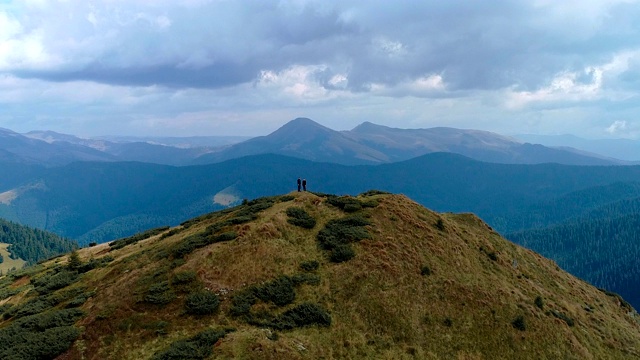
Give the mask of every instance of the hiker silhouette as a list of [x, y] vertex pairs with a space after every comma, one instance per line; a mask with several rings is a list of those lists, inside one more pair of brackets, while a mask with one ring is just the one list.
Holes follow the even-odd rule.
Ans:
[[302, 182], [303, 191], [306, 191], [306, 187], [307, 183], [306, 179], [303, 179]]
[[301, 180], [299, 177], [297, 180], [297, 191], [300, 192], [301, 190]]

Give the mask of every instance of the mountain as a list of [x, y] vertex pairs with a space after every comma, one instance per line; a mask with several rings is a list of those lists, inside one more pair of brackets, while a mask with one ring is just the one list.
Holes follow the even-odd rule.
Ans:
[[74, 161], [114, 161], [113, 157], [100, 151], [81, 145], [65, 142], [60, 142], [50, 143], [41, 140], [28, 137], [9, 130], [0, 128], [0, 158], [13, 163], [17, 163], [34, 164], [48, 166], [57, 166], [67, 164]]
[[214, 148], [226, 146], [238, 143], [249, 139], [252, 137], [242, 136], [196, 136], [174, 137], [135, 136], [100, 136], [95, 138], [97, 140], [105, 140], [114, 143], [132, 143], [132, 142], [153, 144], [181, 148]]
[[523, 134], [513, 136], [523, 141], [554, 147], [570, 147], [593, 153], [601, 154], [609, 157], [638, 163], [640, 160], [640, 141], [628, 139], [586, 139], [571, 135], [542, 135]]
[[152, 230], [138, 236], [81, 250], [0, 279], [3, 321], [0, 331], [0, 357], [80, 359], [252, 358], [424, 358], [529, 359], [554, 358], [633, 359], [640, 356], [640, 325], [637, 313], [619, 296], [599, 290], [559, 269], [553, 262], [503, 239], [475, 216], [468, 214], [438, 214], [422, 207], [405, 197], [371, 191], [354, 198], [304, 193], [256, 199], [239, 206], [193, 219], [178, 227]]
[[89, 160], [102, 161], [135, 161], [177, 166], [184, 165], [191, 163], [194, 159], [210, 150], [206, 148], [190, 147], [178, 147], [139, 141], [135, 142], [128, 141], [122, 142], [113, 142], [104, 140], [88, 139], [79, 138], [72, 135], [62, 134], [51, 131], [33, 131], [24, 135], [31, 139], [40, 140], [53, 146], [65, 149], [71, 146], [97, 151], [102, 154], [103, 158], [91, 159], [87, 159], [69, 156], [67, 163], [74, 161], [85, 161]]
[[[98, 139], [84, 139], [51, 131], [33, 131], [23, 135], [6, 130], [0, 133], [0, 160], [16, 162], [27, 162], [48, 166], [57, 166], [76, 161], [135, 161], [180, 166], [191, 164], [209, 164], [246, 156], [264, 154], [277, 154], [321, 162], [329, 162], [347, 165], [378, 164], [401, 161], [434, 152], [452, 152], [485, 162], [521, 164], [556, 163], [574, 165], [630, 165], [627, 162], [568, 147], [552, 148], [537, 144], [523, 143], [515, 139], [485, 131], [456, 129], [443, 127], [426, 129], [397, 129], [366, 122], [349, 131], [335, 131], [306, 118], [296, 118], [269, 135], [244, 140], [240, 137], [193, 137], [187, 138], [155, 137], [105, 137]], [[218, 144], [214, 148], [197, 144]]]
[[526, 164], [549, 163], [554, 163], [576, 165], [612, 165], [620, 162], [613, 159], [608, 159], [592, 154], [579, 153], [571, 149], [558, 149], [527, 143], [522, 143], [518, 140], [486, 131], [457, 129], [453, 128], [440, 127], [425, 129], [397, 129], [365, 122], [352, 130], [344, 133], [361, 143], [389, 155], [392, 161], [400, 161], [434, 152], [450, 152], [460, 154], [477, 160], [498, 163]]
[[323, 126], [307, 118], [298, 118], [289, 122], [269, 135], [254, 138], [228, 147], [221, 151], [206, 154], [197, 159], [198, 164], [213, 163], [244, 156], [270, 153], [295, 157], [315, 161], [336, 163], [349, 165], [382, 163], [391, 161], [385, 154], [361, 144], [339, 132]]
[[[175, 224], [189, 217], [222, 208], [246, 198], [277, 194], [294, 189], [297, 176], [307, 177], [309, 190], [353, 195], [372, 187], [407, 194], [421, 203], [439, 211], [469, 211], [477, 214], [501, 231], [515, 231], [528, 228], [532, 221], [517, 220], [527, 213], [542, 212], [561, 207], [552, 201], [577, 191], [585, 191], [582, 195], [601, 192], [603, 186], [611, 185], [614, 190], [618, 183], [640, 182], [640, 166], [567, 166], [555, 164], [519, 165], [484, 163], [450, 153], [432, 153], [403, 162], [373, 166], [345, 166], [327, 163], [319, 163], [275, 155], [263, 155], [241, 158], [204, 166], [177, 167], [137, 163], [75, 163], [60, 167], [35, 171], [32, 177], [11, 188], [0, 189], [0, 216], [78, 240], [82, 243], [101, 242], [129, 235], [144, 228]], [[633, 187], [621, 197], [633, 196]], [[565, 214], [545, 224], [565, 219]], [[566, 212], [576, 213], [575, 207]], [[599, 198], [606, 202], [608, 195]], [[568, 205], [573, 201], [559, 202]]]
[[408, 129], [391, 128], [366, 122], [349, 131], [334, 131], [306, 118], [299, 118], [291, 121], [269, 135], [255, 138], [200, 156], [194, 163], [201, 164], [213, 163], [244, 156], [271, 153], [295, 157], [314, 161], [338, 163], [347, 165], [364, 164], [377, 164], [401, 161], [434, 152], [448, 152], [460, 154], [477, 160], [498, 163], [521, 164], [554, 163], [577, 165], [623, 165], [628, 163], [594, 154], [589, 154], [572, 149], [559, 149], [526, 143], [522, 143], [517, 140], [486, 131], [456, 129], [452, 128]]

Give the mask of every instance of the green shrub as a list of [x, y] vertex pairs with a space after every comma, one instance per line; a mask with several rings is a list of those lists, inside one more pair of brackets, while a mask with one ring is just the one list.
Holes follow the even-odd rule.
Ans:
[[485, 249], [482, 245], [479, 249], [480, 251], [485, 253], [489, 259], [493, 261], [497, 261], [498, 260], [498, 256], [496, 252], [494, 251], [492, 251]]
[[61, 270], [61, 271], [57, 273], [52, 275], [48, 274], [39, 278], [33, 282], [35, 289], [41, 294], [47, 294], [51, 292], [65, 287], [75, 282], [78, 278], [77, 272], [65, 270]]
[[220, 300], [217, 295], [209, 291], [205, 290], [201, 290], [188, 295], [185, 302], [185, 309], [186, 313], [194, 315], [206, 315], [213, 314], [218, 308], [220, 304]]
[[187, 229], [192, 226], [201, 222], [218, 218], [233, 211], [237, 209], [237, 207], [229, 208], [222, 210], [205, 214], [189, 220], [185, 221], [181, 223], [182, 229], [181, 231]]
[[151, 359], [154, 360], [196, 359], [205, 359], [210, 357], [213, 352], [213, 347], [217, 341], [225, 336], [230, 330], [218, 330], [208, 329], [188, 339], [179, 340], [171, 344], [168, 349], [162, 351], [155, 354]]
[[118, 239], [109, 243], [110, 250], [120, 249], [128, 245], [134, 244], [142, 240], [146, 239], [164, 232], [170, 229], [169, 225], [164, 227], [161, 227], [148, 230], [144, 232], [134, 235], [130, 237]]
[[[326, 195], [326, 202], [333, 206], [337, 207], [346, 212], [354, 212], [362, 209], [363, 208], [370, 208], [378, 206], [378, 201], [374, 199], [360, 200], [357, 198], [349, 196], [344, 196]], [[362, 193], [366, 196], [370, 196], [366, 193]]]
[[431, 275], [431, 270], [429, 266], [426, 265], [421, 268], [421, 275], [426, 276]]
[[285, 276], [280, 276], [272, 281], [268, 282], [261, 286], [255, 288], [255, 296], [264, 302], [271, 302], [278, 306], [283, 306], [292, 303], [295, 299], [295, 291], [293, 283], [289, 277]]
[[523, 316], [521, 315], [520, 315], [514, 319], [511, 324], [516, 329], [521, 331], [525, 331], [526, 329], [526, 324]]
[[295, 196], [289, 195], [282, 195], [284, 196], [280, 196], [278, 199], [279, 202], [287, 202], [295, 199]]
[[301, 227], [308, 229], [314, 228], [316, 224], [316, 220], [311, 216], [303, 209], [298, 207], [291, 207], [286, 210], [286, 214], [289, 216], [288, 222], [293, 225]]
[[350, 260], [355, 257], [355, 252], [350, 244], [340, 244], [335, 246], [331, 252], [330, 258], [329, 258], [331, 262], [338, 263], [344, 262]]
[[5, 288], [0, 288], [0, 300], [3, 300], [11, 296], [18, 294], [21, 290], [20, 288], [16, 288], [4, 287]]
[[370, 197], [368, 196], [381, 195], [387, 195], [392, 193], [374, 189], [370, 189], [372, 190], [369, 190], [360, 194], [359, 196]]
[[78, 252], [74, 249], [70, 254], [67, 266], [69, 270], [74, 271], [76, 271], [83, 263], [79, 256]]
[[281, 276], [271, 281], [258, 286], [251, 286], [236, 293], [233, 297], [230, 312], [232, 316], [237, 317], [243, 316], [248, 322], [254, 317], [251, 313], [251, 308], [259, 301], [267, 303], [272, 303], [279, 307], [291, 304], [296, 298], [295, 287], [305, 283], [312, 285], [316, 285], [320, 283], [320, 278], [312, 274], [299, 274], [292, 277], [285, 276]]
[[177, 297], [167, 281], [164, 281], [159, 283], [152, 285], [148, 290], [144, 297], [144, 301], [148, 303], [159, 305], [164, 305], [170, 303]]
[[111, 256], [106, 256], [96, 259], [91, 259], [87, 262], [82, 264], [75, 269], [80, 273], [85, 273], [96, 268], [103, 267], [110, 262], [111, 262], [115, 259]]
[[362, 204], [359, 202], [351, 202], [353, 203], [348, 203], [344, 205], [342, 209], [346, 212], [355, 212], [362, 209]]
[[195, 250], [215, 243], [233, 240], [237, 237], [237, 233], [233, 231], [223, 233], [219, 235], [214, 235], [205, 230], [204, 232], [192, 235], [186, 238], [181, 242], [172, 248], [171, 253], [174, 258], [182, 258]]
[[11, 325], [4, 329], [18, 328], [19, 330], [35, 332], [53, 328], [73, 325], [76, 321], [85, 314], [79, 309], [65, 309], [61, 310], [49, 311], [39, 314], [28, 316], [14, 321]]
[[544, 304], [543, 300], [541, 296], [537, 296], [534, 301], [534, 303], [538, 308], [542, 310], [544, 306]]
[[436, 222], [435, 225], [436, 229], [441, 230], [439, 231], [443, 231], [445, 230], [445, 226], [443, 220], [439, 218]]
[[197, 276], [197, 274], [193, 271], [190, 270], [186, 271], [177, 272], [173, 275], [172, 282], [172, 283], [177, 285], [190, 283], [196, 280]]
[[246, 205], [242, 205], [240, 209], [234, 214], [238, 217], [245, 216], [256, 216], [260, 212], [269, 208], [274, 205], [275, 202], [273, 198], [258, 198], [260, 199], [255, 199], [247, 202]]
[[85, 292], [87, 288], [81, 287], [71, 287], [71, 288], [58, 291], [54, 293], [46, 298], [51, 301], [53, 305], [59, 304], [72, 298]]
[[328, 195], [326, 202], [331, 205], [336, 207], [346, 212], [354, 212], [362, 209], [363, 206], [361, 201], [356, 198], [349, 196], [342, 196]]
[[565, 314], [561, 312], [554, 310], [550, 310], [549, 313], [555, 317], [564, 321], [568, 326], [573, 327], [575, 324], [574, 320], [572, 318]]
[[78, 295], [72, 299], [67, 303], [66, 308], [73, 308], [78, 307], [82, 305], [90, 298], [94, 296], [95, 296], [95, 292], [88, 292]]
[[0, 358], [9, 360], [14, 359], [52, 359], [56, 358], [70, 348], [80, 334], [80, 330], [72, 326], [63, 326], [36, 332], [20, 331], [16, 331], [12, 334], [6, 334], [9, 336], [0, 336], [2, 343], [0, 346]]
[[6, 303], [1, 305], [0, 306], [0, 314], [4, 314], [10, 310], [13, 306], [12, 304]]
[[226, 226], [229, 225], [237, 225], [246, 223], [254, 220], [257, 219], [257, 215], [252, 214], [250, 215], [246, 215], [234, 217], [229, 219], [222, 223]]
[[18, 318], [41, 313], [56, 305], [51, 300], [39, 297], [37, 297], [21, 305], [23, 306], [15, 307], [8, 313], [15, 318]]
[[361, 201], [361, 206], [364, 208], [373, 208], [378, 206], [379, 204], [380, 203], [376, 200], [374, 199], [368, 199], [370, 200]]
[[284, 330], [316, 325], [327, 327], [331, 325], [332, 318], [325, 309], [316, 304], [310, 303], [303, 303], [298, 305], [279, 316], [270, 324], [270, 326], [279, 330]]
[[312, 261], [307, 261], [303, 262], [300, 264], [300, 268], [305, 271], [314, 271], [318, 269], [320, 264], [319, 263], [319, 262], [315, 260], [310, 260]]
[[370, 224], [370, 222], [361, 216], [355, 215], [339, 219], [335, 219], [328, 222], [325, 227], [318, 233], [317, 237], [320, 247], [326, 250], [331, 250], [336, 247], [336, 246], [358, 241], [362, 239], [370, 238], [369, 233], [363, 227]]
[[162, 240], [172, 236], [180, 233], [186, 229], [185, 227], [181, 228], [174, 228], [162, 234], [160, 238]]
[[251, 316], [250, 315], [251, 307], [256, 304], [258, 300], [254, 292], [255, 287], [250, 287], [239, 292], [234, 295], [232, 299], [232, 305], [230, 311], [231, 315], [235, 317], [243, 316], [247, 318]]
[[41, 264], [30, 266], [7, 274], [7, 278], [12, 279], [10, 280], [14, 281], [26, 276], [32, 277], [36, 274], [43, 270], [45, 268]]
[[319, 276], [315, 274], [305, 273], [301, 273], [295, 275], [291, 277], [291, 280], [295, 287], [304, 284], [306, 284], [316, 286], [320, 284], [320, 276]]

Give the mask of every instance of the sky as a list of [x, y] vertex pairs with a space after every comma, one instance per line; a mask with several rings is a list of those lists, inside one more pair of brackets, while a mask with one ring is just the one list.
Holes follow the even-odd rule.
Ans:
[[226, 135], [258, 136], [268, 134], [296, 117], [307, 117], [335, 130], [348, 130], [365, 121], [398, 128], [426, 128], [440, 126], [493, 131], [502, 134], [572, 134], [587, 138], [640, 138], [640, 1], [628, 0], [518, 0], [426, 0], [416, 1], [308, 0], [275, 1], [179, 0], [0, 0], [0, 127], [16, 131], [49, 130], [82, 136], [115, 135], [160, 136]]

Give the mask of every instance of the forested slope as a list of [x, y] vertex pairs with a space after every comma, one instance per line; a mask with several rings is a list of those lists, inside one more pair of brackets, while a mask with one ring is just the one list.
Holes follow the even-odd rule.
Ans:
[[[565, 223], [540, 229], [534, 229], [507, 234], [507, 238], [544, 255], [552, 258], [565, 270], [599, 287], [619, 293], [636, 308], [640, 308], [640, 288], [637, 283], [640, 278], [640, 234], [640, 212], [619, 216], [587, 216], [569, 221]], [[638, 205], [639, 201], [628, 203]]]
[[59, 254], [66, 253], [77, 247], [76, 243], [72, 241], [49, 232], [43, 231], [0, 219], [0, 243], [7, 243], [12, 245], [8, 248], [13, 258], [20, 258], [32, 264], [40, 260], [48, 258]]

